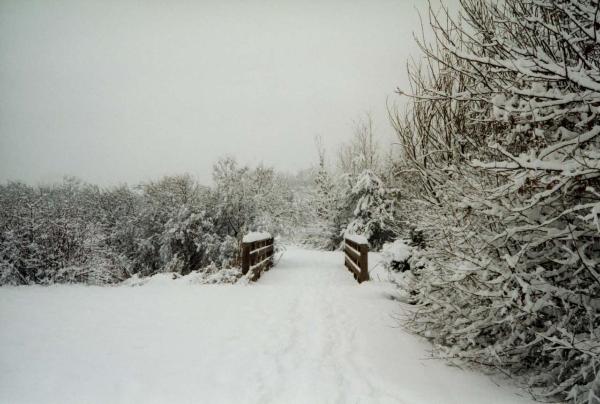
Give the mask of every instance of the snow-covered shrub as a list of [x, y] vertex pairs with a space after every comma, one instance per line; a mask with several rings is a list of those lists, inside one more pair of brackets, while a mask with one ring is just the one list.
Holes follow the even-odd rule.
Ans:
[[[51, 186], [32, 187], [17, 183], [10, 183], [0, 186], [0, 201], [2, 213], [0, 217], [0, 263], [2, 267], [1, 282], [15, 284], [68, 282], [102, 278], [107, 282], [116, 282], [122, 278], [121, 257], [115, 256], [104, 241], [105, 229], [100, 225], [103, 219], [103, 211], [99, 205], [100, 190], [96, 187], [82, 183], [72, 178], [67, 178], [62, 183]], [[90, 270], [89, 266], [94, 257], [104, 257], [104, 272], [101, 276], [94, 270]]]
[[174, 268], [166, 271], [177, 272], [184, 275], [190, 272], [204, 267], [217, 258], [220, 252], [220, 238], [212, 233], [213, 229], [212, 221], [206, 215], [205, 211], [193, 211], [194, 207], [182, 206], [165, 225], [159, 239], [160, 245], [160, 256], [163, 263], [173, 262]]
[[398, 239], [393, 242], [384, 244], [381, 250], [381, 261], [385, 268], [391, 271], [398, 272], [403, 272], [411, 269], [409, 261], [412, 255], [412, 248], [406, 244], [404, 240]]
[[458, 20], [431, 18], [436, 37], [436, 46], [424, 46], [430, 70], [413, 70], [414, 102], [405, 120], [394, 118], [404, 158], [398, 165], [397, 174], [410, 198], [404, 218], [415, 220], [427, 237], [427, 264], [414, 276], [418, 308], [408, 327], [434, 341], [443, 356], [504, 369], [521, 376], [538, 396], [547, 399], [570, 399], [576, 403], [594, 402], [600, 346], [600, 60], [597, 0], [483, 1], [461, 1], [464, 18]]
[[239, 281], [239, 280], [243, 275], [241, 269], [238, 267], [231, 268], [226, 268], [218, 270], [213, 270], [212, 272], [208, 272], [205, 277], [197, 278], [193, 283], [208, 284], [233, 284]]
[[22, 242], [19, 237], [15, 237], [15, 229], [5, 230], [1, 233], [0, 244], [0, 285], [16, 285], [29, 283], [26, 272], [22, 266], [24, 257], [20, 256], [21, 250], [20, 245]]
[[382, 248], [380, 262], [388, 272], [388, 277], [389, 281], [395, 284], [398, 288], [395, 298], [402, 302], [410, 304], [414, 304], [418, 303], [419, 292], [421, 277], [426, 268], [429, 264], [429, 256], [421, 249], [410, 245], [407, 241], [402, 239], [398, 239], [391, 243], [386, 243]]

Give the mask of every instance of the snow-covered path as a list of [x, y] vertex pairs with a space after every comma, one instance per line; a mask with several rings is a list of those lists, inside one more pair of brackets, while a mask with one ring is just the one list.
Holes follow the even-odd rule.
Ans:
[[141, 287], [102, 287], [67, 286], [0, 288], [0, 403], [36, 402], [77, 403], [81, 402], [256, 403], [519, 403], [531, 402], [495, 384], [485, 376], [451, 367], [427, 357], [428, 344], [400, 329], [392, 316], [400, 310], [399, 304], [390, 299], [391, 286], [386, 282], [370, 282], [358, 285], [344, 267], [342, 253], [311, 251], [289, 248], [279, 263], [253, 285], [195, 285], [181, 281], [152, 282]]

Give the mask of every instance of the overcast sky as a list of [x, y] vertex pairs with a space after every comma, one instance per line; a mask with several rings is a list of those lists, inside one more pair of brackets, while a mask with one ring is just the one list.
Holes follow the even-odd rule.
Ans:
[[98, 184], [134, 183], [168, 174], [187, 172], [209, 183], [212, 163], [220, 156], [232, 155], [245, 164], [261, 162], [289, 172], [312, 165], [316, 160], [314, 136], [320, 134], [332, 155], [336, 145], [351, 135], [354, 121], [367, 111], [372, 113], [382, 144], [392, 137], [385, 111], [386, 99], [399, 100], [393, 89], [406, 86], [405, 64], [409, 57], [418, 55], [411, 33], [421, 30], [417, 10], [425, 10], [426, 0], [302, 1], [281, 0], [141, 1], [54, 1], [0, 0], [0, 181], [16, 179], [34, 183], [53, 181], [70, 174]]

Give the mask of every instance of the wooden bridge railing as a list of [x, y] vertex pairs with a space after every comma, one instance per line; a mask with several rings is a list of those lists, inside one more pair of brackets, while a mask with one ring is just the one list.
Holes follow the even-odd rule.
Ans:
[[347, 235], [344, 239], [344, 249], [345, 265], [353, 275], [356, 280], [360, 283], [370, 280], [368, 268], [368, 242], [364, 237]]
[[274, 239], [269, 233], [251, 233], [243, 237], [242, 246], [242, 272], [245, 276], [250, 271], [250, 278], [253, 282], [259, 279], [263, 271], [267, 271], [273, 266], [274, 244]]

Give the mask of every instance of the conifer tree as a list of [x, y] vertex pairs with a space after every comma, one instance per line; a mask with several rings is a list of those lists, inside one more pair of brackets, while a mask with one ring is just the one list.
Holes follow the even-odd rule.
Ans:
[[393, 215], [394, 201], [391, 194], [385, 187], [380, 178], [370, 170], [364, 170], [358, 177], [351, 191], [350, 203], [353, 208], [352, 218], [345, 231], [350, 234], [357, 234], [365, 236], [373, 249], [379, 250], [384, 242], [392, 240], [395, 234], [393, 230], [394, 214]]

